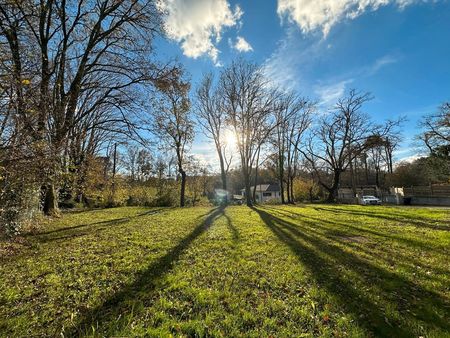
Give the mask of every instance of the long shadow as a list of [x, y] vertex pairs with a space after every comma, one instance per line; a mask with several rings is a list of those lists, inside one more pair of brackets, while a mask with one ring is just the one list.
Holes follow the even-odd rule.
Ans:
[[[417, 285], [408, 281], [399, 275], [380, 268], [373, 265], [353, 254], [345, 251], [333, 244], [329, 244], [318, 238], [322, 236], [329, 240], [332, 239], [322, 234], [314, 233], [314, 237], [309, 234], [313, 228], [317, 226], [317, 223], [302, 219], [301, 224], [296, 224], [282, 219], [278, 219], [280, 224], [286, 227], [295, 235], [299, 237], [303, 236], [304, 239], [314, 243], [321, 248], [326, 250], [321, 250], [337, 258], [341, 257], [350, 265], [354, 265], [357, 269], [361, 267], [366, 267], [365, 271], [369, 271], [376, 270], [377, 275], [382, 275], [392, 280], [399, 280], [403, 282], [409, 283], [412, 289], [417, 289]], [[421, 289], [421, 293], [427, 292], [433, 296], [440, 297], [436, 294], [429, 290]], [[305, 227], [305, 222], [309, 226]], [[337, 242], [336, 238], [332, 240]]]
[[147, 299], [151, 298], [149, 294], [155, 289], [155, 282], [170, 271], [181, 256], [192, 243], [210, 227], [217, 218], [224, 214], [225, 207], [223, 206], [211, 210], [205, 219], [198, 226], [167, 253], [137, 275], [135, 282], [125, 287], [119, 292], [114, 294], [102, 304], [84, 314], [73, 328], [63, 334], [68, 337], [84, 335], [94, 327], [99, 327], [95, 330], [100, 334], [102, 329], [106, 330], [103, 334], [107, 335], [118, 331], [121, 327], [108, 327], [108, 325], [122, 325], [116, 320], [125, 313], [132, 311], [132, 306], [133, 300], [137, 300], [143, 297]]
[[[386, 250], [382, 253], [378, 250], [373, 250], [373, 247], [367, 247], [367, 243], [362, 243], [352, 242], [351, 240], [347, 240], [343, 237], [336, 236], [332, 238], [335, 242], [340, 244], [342, 246], [350, 247], [353, 251], [361, 253], [373, 259], [383, 260], [385, 264], [389, 265], [394, 264], [398, 267], [413, 269], [421, 268], [415, 273], [419, 276], [421, 276], [426, 279], [431, 279], [436, 281], [446, 283], [446, 277], [444, 276], [450, 275], [450, 269], [439, 268], [430, 264], [413, 258], [410, 253], [401, 253], [397, 251], [390, 250]], [[438, 274], [427, 275], [427, 271], [432, 270]], [[326, 235], [325, 237], [329, 239]]]
[[60, 240], [84, 236], [90, 234], [94, 232], [98, 232], [109, 228], [113, 226], [125, 223], [131, 220], [145, 216], [154, 215], [166, 210], [170, 210], [172, 208], [161, 208], [157, 209], [154, 209], [132, 216], [123, 217], [109, 220], [83, 224], [55, 229], [50, 231], [38, 233], [39, 234], [27, 235], [37, 240], [41, 243], [45, 243]]
[[235, 227], [230, 218], [226, 213], [223, 213], [224, 218], [225, 216], [227, 228], [229, 229], [232, 235], [233, 243], [235, 244], [239, 241], [240, 237], [240, 234], [237, 228]]
[[[356, 272], [364, 283], [371, 286], [375, 283], [385, 294], [392, 295], [391, 299], [387, 299], [393, 306], [397, 305], [400, 310], [404, 310], [407, 317], [421, 320], [445, 331], [450, 329], [450, 324], [438, 316], [424, 304], [417, 304], [419, 298], [426, 298], [441, 310], [445, 310], [448, 305], [443, 302], [438, 294], [422, 288], [398, 275], [377, 267], [338, 247], [327, 243], [307, 233], [308, 229], [299, 230], [300, 225], [289, 222], [272, 215], [262, 209], [254, 208], [260, 217], [271, 231], [294, 252], [300, 261], [312, 272], [318, 283], [338, 299], [345, 310], [353, 314], [360, 326], [377, 336], [400, 337], [409, 337], [417, 335], [412, 327], [402, 326], [391, 318], [392, 323], [387, 322], [387, 317], [381, 305], [376, 304], [355, 288], [351, 281], [342, 278], [339, 269], [340, 264]], [[332, 258], [331, 262], [320, 256], [318, 252], [323, 253]], [[407, 314], [406, 310], [411, 310], [417, 315]], [[417, 305], [425, 305], [418, 309]], [[339, 264], [333, 264], [333, 259]], [[373, 278], [369, 279], [368, 275]], [[398, 283], [390, 283], [394, 281]]]
[[[289, 217], [293, 220], [300, 220], [301, 224], [296, 224], [283, 220], [284, 223], [303, 228], [307, 231], [312, 232], [318, 237], [323, 237], [327, 239], [333, 239], [333, 241], [340, 242], [348, 246], [352, 246], [350, 242], [339, 241], [339, 236], [329, 236], [330, 231], [329, 227], [324, 226], [319, 223], [325, 223], [334, 226], [338, 226], [344, 228], [349, 228], [356, 231], [357, 235], [363, 232], [373, 235], [382, 237], [396, 241], [402, 242], [409, 246], [413, 246], [422, 249], [427, 249], [430, 253], [434, 254], [438, 253], [442, 255], [449, 255], [448, 249], [443, 251], [436, 247], [432, 247], [420, 241], [410, 239], [406, 239], [399, 236], [389, 236], [385, 235], [380, 232], [374, 231], [351, 225], [334, 221], [330, 221], [320, 218], [297, 214], [291, 212], [287, 213], [283, 213], [278, 209], [265, 207], [265, 209], [269, 209], [272, 213], [277, 213], [283, 216]], [[411, 263], [410, 266], [417, 266], [422, 264], [422, 262], [413, 259], [413, 257], [403, 255], [398, 252], [392, 252], [392, 258], [394, 258], [398, 261], [401, 254], [401, 258]], [[358, 245], [357, 250], [364, 252], [368, 255], [375, 257], [376, 253], [374, 253], [359, 246]], [[436, 271], [445, 274], [449, 273], [449, 270], [441, 269], [435, 267], [431, 267]], [[399, 265], [407, 266], [404, 261]], [[289, 215], [296, 215], [296, 218]], [[379, 260], [381, 256], [376, 256]], [[304, 228], [308, 226], [308, 230]]]
[[[300, 220], [305, 221], [306, 218], [314, 222], [314, 227], [322, 229], [325, 231], [330, 229], [319, 224], [322, 223], [328, 224], [334, 227], [337, 226], [350, 229], [355, 231], [359, 233], [363, 232], [372, 235], [385, 238], [396, 241], [401, 242], [409, 246], [413, 246], [422, 249], [426, 249], [429, 251], [435, 252], [437, 251], [443, 254], [447, 254], [447, 252], [441, 250], [435, 246], [428, 245], [422, 241], [410, 238], [406, 238], [390, 233], [388, 234], [384, 232], [353, 225], [346, 222], [340, 222], [334, 219], [333, 221], [323, 218], [289, 212], [285, 210], [276, 208], [270, 208], [271, 212], [274, 212], [286, 217], [288, 217], [294, 220]], [[325, 211], [329, 211], [329, 209], [322, 209]], [[269, 209], [268, 206], [264, 208]]]
[[[423, 261], [415, 259], [409, 255], [405, 255], [397, 251], [390, 250], [389, 255], [390, 259], [380, 256], [378, 252], [361, 245], [357, 246], [339, 237], [339, 233], [330, 236], [330, 228], [321, 224], [322, 223], [328, 224], [333, 227], [339, 227], [344, 229], [343, 237], [354, 234], [357, 235], [369, 235], [368, 238], [372, 235], [384, 238], [401, 243], [407, 246], [412, 246], [423, 250], [427, 250], [429, 254], [449, 255], [449, 251], [442, 247], [431, 246], [421, 241], [394, 235], [387, 235], [382, 232], [371, 230], [341, 222], [325, 220], [326, 219], [298, 214], [287, 210], [265, 206], [265, 209], [270, 210], [271, 214], [276, 214], [289, 218], [293, 221], [300, 221], [303, 227], [307, 226], [309, 232], [314, 232], [316, 236], [323, 237], [328, 239], [332, 238], [336, 242], [343, 244], [341, 245], [351, 246], [356, 250], [376, 259], [382, 259], [388, 264], [394, 263], [394, 257], [397, 265], [412, 268], [417, 268], [417, 266], [422, 266], [424, 274], [426, 269], [432, 269], [440, 274], [445, 275], [450, 273], [450, 269], [440, 269], [435, 267], [425, 266]], [[438, 279], [434, 277], [427, 276], [427, 278], [436, 280]], [[347, 228], [351, 230], [351, 234], [346, 232]]]
[[338, 226], [351, 229], [357, 232], [363, 232], [372, 235], [403, 243], [404, 245], [416, 247], [417, 248], [423, 250], [425, 249], [431, 252], [438, 252], [444, 254], [448, 254], [442, 246], [435, 245], [431, 246], [422, 240], [411, 238], [402, 237], [401, 235], [396, 235], [396, 234], [373, 230], [347, 223], [334, 221], [324, 220], [323, 218], [308, 216], [303, 217], [309, 219], [317, 224], [318, 222], [325, 223], [335, 226]]
[[[332, 232], [328, 226], [343, 228], [343, 236], [362, 235], [369, 235], [369, 239], [372, 235], [403, 243], [404, 245], [417, 247], [421, 249], [426, 249], [434, 254], [436, 252], [447, 255], [449, 253], [440, 250], [434, 246], [430, 246], [423, 242], [394, 235], [387, 235], [381, 231], [377, 231], [368, 229], [342, 222], [332, 221], [322, 218], [296, 213], [283, 209], [266, 206], [263, 208], [270, 210], [271, 214], [277, 214], [289, 218], [293, 221], [300, 221], [304, 224], [310, 224], [309, 230], [316, 233], [319, 236], [323, 236], [329, 238]], [[357, 247], [359, 251], [363, 251], [367, 254], [372, 256], [377, 253], [367, 250], [362, 247]], [[339, 231], [338, 229], [334, 236], [334, 240], [339, 241]], [[411, 261], [416, 265], [420, 265], [419, 261]], [[330, 225], [325, 226], [319, 223], [324, 223]], [[412, 260], [412, 257], [408, 256], [407, 259]], [[396, 252], [392, 254], [398, 255], [400, 253]], [[350, 245], [349, 241], [344, 244]], [[350, 233], [346, 232], [350, 229]]]
[[320, 211], [324, 211], [338, 213], [343, 213], [350, 214], [356, 216], [363, 216], [372, 218], [381, 219], [398, 222], [405, 222], [418, 228], [427, 228], [433, 230], [450, 231], [450, 221], [443, 221], [443, 223], [448, 223], [445, 225], [433, 225], [429, 223], [430, 220], [426, 218], [416, 216], [410, 216], [402, 214], [397, 216], [386, 214], [377, 214], [373, 212], [374, 210], [368, 210], [367, 212], [356, 210], [350, 210], [342, 208], [336, 207], [330, 208], [320, 207], [316, 207], [313, 209]]
[[105, 221], [101, 221], [90, 223], [82, 224], [74, 226], [64, 227], [49, 231], [37, 233], [33, 236], [47, 235], [49, 234], [63, 232], [67, 230], [71, 230], [76, 229], [92, 226], [98, 225], [102, 225], [115, 224], [116, 222], [127, 221], [136, 218], [148, 215], [155, 214], [163, 210], [168, 210], [171, 208], [161, 208], [157, 209], [154, 209], [132, 216], [123, 217], [115, 219]]

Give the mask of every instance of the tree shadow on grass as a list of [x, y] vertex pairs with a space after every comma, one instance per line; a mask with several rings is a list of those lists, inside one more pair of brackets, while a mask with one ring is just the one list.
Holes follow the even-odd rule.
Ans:
[[105, 221], [101, 221], [73, 226], [64, 227], [53, 230], [37, 233], [39, 234], [28, 235], [28, 237], [32, 237], [43, 243], [67, 239], [84, 236], [90, 234], [104, 230], [108, 229], [112, 226], [119, 225], [144, 216], [148, 216], [153, 215], [173, 208], [161, 208], [157, 209], [154, 209], [132, 216], [123, 217]]
[[223, 213], [223, 215], [225, 218], [227, 227], [231, 233], [233, 242], [235, 245], [240, 239], [240, 234], [238, 230], [234, 225], [232, 222], [230, 217], [225, 213]]
[[326, 223], [330, 225], [337, 226], [350, 229], [356, 232], [360, 232], [398, 242], [404, 244], [402, 245], [411, 246], [421, 250], [425, 250], [432, 253], [437, 252], [444, 254], [448, 254], [443, 246], [435, 245], [436, 244], [430, 245], [417, 234], [416, 238], [406, 237], [402, 236], [402, 234], [395, 234], [391, 232], [379, 230], [379, 231], [367, 228], [347, 223], [342, 222], [325, 220], [321, 218], [317, 217], [307, 216], [302, 216], [301, 220], [309, 219], [314, 226], [317, 228], [319, 223]]
[[[394, 242], [400, 243], [405, 247], [414, 247], [431, 255], [437, 254], [447, 256], [450, 252], [443, 247], [435, 245], [431, 246], [424, 241], [406, 238], [381, 231], [372, 230], [353, 225], [335, 220], [333, 221], [323, 218], [296, 213], [283, 209], [266, 206], [264, 208], [270, 211], [271, 215], [277, 215], [290, 218], [294, 222], [300, 222], [303, 227], [308, 227], [308, 231], [314, 233], [318, 236], [325, 237], [343, 245], [349, 246], [375, 259], [383, 259], [387, 265], [396, 262], [398, 266], [402, 266], [410, 268], [420, 266], [425, 269], [416, 273], [426, 274], [426, 269], [430, 269], [443, 275], [450, 274], [450, 269], [441, 269], [434, 266], [424, 265], [424, 262], [416, 259], [408, 253], [405, 254], [387, 246], [382, 248], [388, 256], [382, 257], [377, 251], [372, 249], [373, 242], [371, 240], [374, 236]], [[362, 245], [357, 245], [348, 240], [355, 236], [364, 236], [369, 242]], [[438, 278], [431, 277], [427, 275], [427, 279], [441, 280]], [[339, 229], [335, 230], [336, 226]]]
[[[448, 306], [439, 295], [407, 280], [401, 276], [378, 267], [334, 245], [319, 238], [309, 229], [277, 217], [259, 208], [254, 208], [266, 225], [282, 242], [286, 244], [312, 274], [320, 286], [324, 288], [339, 301], [345, 311], [353, 314], [359, 325], [376, 336], [403, 337], [417, 336], [416, 328], [411, 325], [420, 321], [425, 325], [445, 332], [450, 330], [450, 324], [436, 314], [435, 310], [446, 312], [448, 317]], [[342, 265], [347, 269], [356, 273], [360, 283], [370, 288], [376, 286], [381, 292], [383, 297], [382, 301], [387, 302], [389, 306], [397, 309], [402, 315], [402, 320], [391, 318], [385, 312], [384, 305], [374, 301], [365, 295], [365, 291], [357, 289], [353, 280], [346, 278], [341, 271]]]
[[[322, 217], [317, 217], [289, 212], [283, 209], [275, 208], [268, 208], [267, 206], [264, 208], [269, 209], [272, 213], [276, 213], [285, 217], [289, 217], [293, 220], [300, 220], [304, 222], [308, 219], [315, 229], [330, 230], [330, 226], [335, 227], [340, 227], [344, 229], [348, 229], [360, 233], [365, 233], [370, 235], [397, 241], [409, 246], [413, 246], [422, 250], [425, 249], [432, 252], [437, 252], [444, 254], [448, 253], [440, 249], [443, 248], [429, 245], [423, 241], [411, 238], [406, 238], [402, 236], [394, 234], [390, 232], [374, 230], [374, 227], [369, 228], [354, 225], [347, 222], [339, 221], [335, 218], [332, 220]], [[323, 226], [324, 223], [330, 225], [328, 226]], [[323, 211], [329, 211], [329, 209], [323, 209]]]
[[355, 210], [351, 210], [344, 208], [334, 206], [333, 208], [321, 207], [315, 207], [314, 209], [318, 211], [325, 211], [334, 213], [339, 214], [344, 213], [349, 214], [355, 216], [361, 216], [373, 218], [386, 220], [396, 222], [407, 222], [408, 225], [414, 226], [418, 228], [427, 228], [433, 230], [450, 231], [450, 221], [446, 220], [442, 220], [443, 225], [430, 224], [430, 218], [420, 217], [416, 215], [394, 214], [387, 212], [385, 208], [383, 213], [376, 213], [377, 209], [372, 209], [371, 210], [369, 206], [366, 211]]
[[64, 332], [64, 336], [70, 337], [84, 335], [92, 333], [92, 328], [96, 328], [96, 332], [100, 335], [104, 335], [108, 336], [120, 330], [124, 324], [119, 318], [133, 311], [133, 302], [145, 299], [151, 301], [152, 293], [155, 289], [157, 281], [171, 270], [175, 264], [190, 245], [210, 227], [217, 218], [223, 215], [225, 207], [223, 206], [211, 210], [203, 221], [197, 226], [184, 238], [164, 255], [137, 275], [135, 281], [118, 292], [114, 294], [102, 304], [85, 313], [74, 327], [66, 332]]

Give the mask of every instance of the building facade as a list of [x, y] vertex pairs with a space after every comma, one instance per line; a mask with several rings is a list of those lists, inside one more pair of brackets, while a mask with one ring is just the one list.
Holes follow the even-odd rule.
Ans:
[[[273, 200], [277, 201], [281, 201], [281, 197], [280, 190], [279, 186], [276, 184], [262, 184], [256, 186], [256, 190], [255, 194], [256, 202], [260, 203], [264, 203]], [[245, 196], [245, 189], [241, 189], [242, 196], [246, 197]], [[255, 187], [251, 186], [250, 190], [252, 194], [253, 192]]]

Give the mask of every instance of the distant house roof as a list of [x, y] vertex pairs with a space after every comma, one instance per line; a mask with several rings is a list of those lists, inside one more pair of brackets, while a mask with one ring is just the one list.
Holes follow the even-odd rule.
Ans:
[[[280, 189], [278, 184], [262, 184], [256, 186], [256, 191], [259, 192], [279, 192], [280, 190]], [[250, 189], [252, 192], [255, 186], [251, 186]], [[241, 190], [241, 191], [245, 191], [245, 188]]]

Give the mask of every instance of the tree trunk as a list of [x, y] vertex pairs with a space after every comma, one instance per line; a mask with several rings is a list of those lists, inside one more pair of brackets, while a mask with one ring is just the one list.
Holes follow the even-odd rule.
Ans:
[[278, 172], [280, 188], [281, 202], [282, 204], [286, 204], [285, 200], [284, 191], [284, 163], [283, 154], [280, 153], [282, 152], [279, 152], [278, 157], [278, 168], [279, 172]]
[[340, 176], [341, 172], [340, 171], [336, 171], [334, 172], [333, 183], [331, 187], [332, 188], [328, 188], [328, 196], [326, 202], [331, 203], [335, 202], [337, 197], [337, 194], [339, 186]]
[[244, 179], [245, 183], [245, 187], [246, 201], [246, 205], [249, 207], [253, 206], [251, 193], [250, 186], [250, 181], [249, 177], [245, 177]]
[[376, 176], [375, 178], [376, 186], [378, 189], [380, 185], [379, 182], [379, 172], [380, 172], [379, 168], [376, 168], [375, 171]]
[[252, 194], [252, 199], [253, 203], [256, 203], [256, 192], [257, 186], [258, 172], [258, 168], [255, 168], [255, 176], [253, 189]]
[[365, 155], [364, 160], [365, 171], [366, 185], [370, 184], [369, 183], [369, 175], [368, 166], [367, 159], [367, 155]]
[[351, 184], [353, 195], [353, 197], [356, 197], [356, 187], [355, 176], [355, 172], [353, 164], [353, 163], [352, 159], [349, 164], [350, 168], [351, 180]]
[[287, 199], [287, 203], [291, 203], [291, 194], [290, 183], [289, 172], [287, 178], [286, 183], [286, 187]]
[[186, 177], [186, 172], [181, 168], [180, 167], [179, 172], [181, 175], [181, 181], [180, 198], [180, 207], [184, 207], [185, 205], [185, 195]]
[[390, 149], [388, 152], [388, 167], [389, 173], [393, 174], [393, 165], [392, 152]]
[[291, 181], [290, 185], [291, 195], [291, 199], [290, 203], [293, 204], [297, 203], [296, 202], [296, 199], [294, 195], [294, 178], [292, 178]]
[[222, 189], [226, 192], [225, 199], [225, 204], [229, 203], [228, 202], [228, 201], [227, 180], [224, 161], [221, 151], [218, 151], [219, 157], [219, 161], [221, 173]]
[[[260, 149], [259, 147], [256, 160], [255, 173], [254, 187], [252, 195], [253, 203], [256, 203], [256, 190], [258, 178], [259, 161]], [[260, 201], [262, 204], [262, 193], [260, 193], [261, 197], [260, 195], [261, 201]]]
[[54, 216], [59, 214], [58, 201], [57, 192], [53, 184], [48, 184], [45, 188], [45, 194], [43, 208], [44, 214], [50, 216]]

